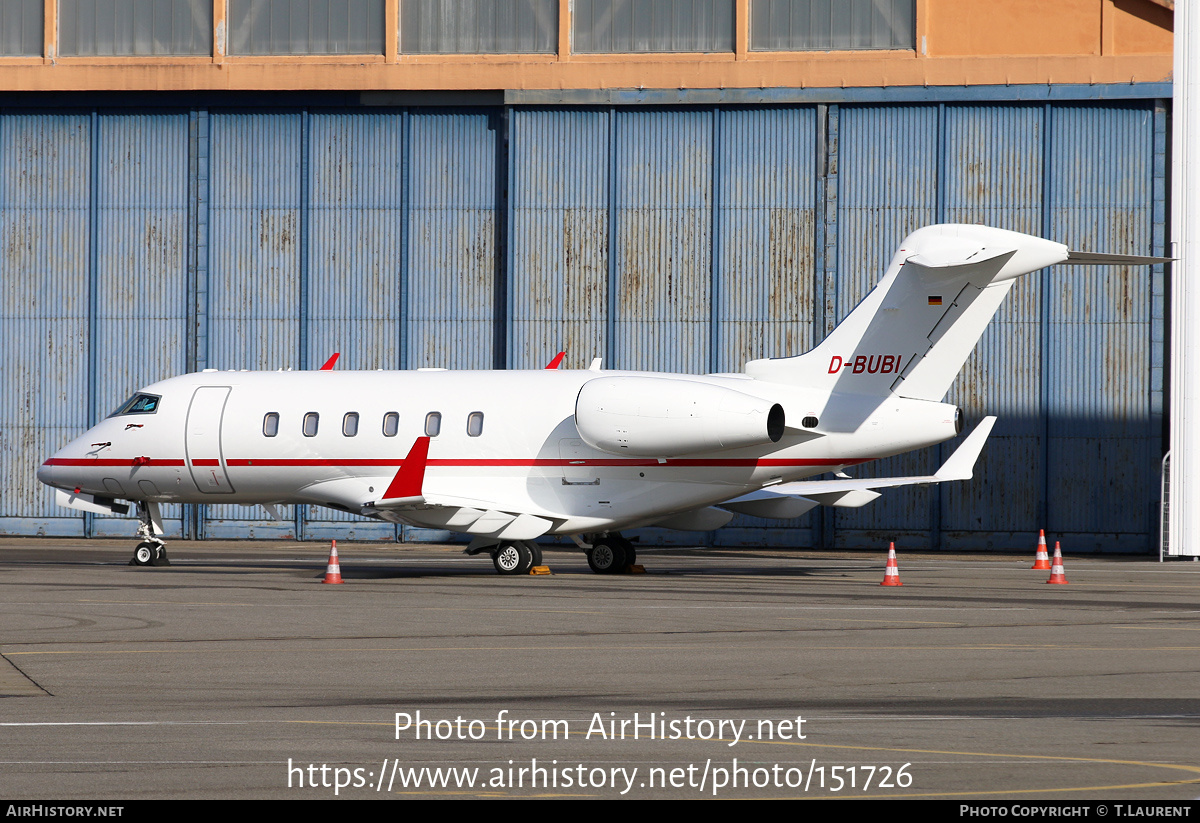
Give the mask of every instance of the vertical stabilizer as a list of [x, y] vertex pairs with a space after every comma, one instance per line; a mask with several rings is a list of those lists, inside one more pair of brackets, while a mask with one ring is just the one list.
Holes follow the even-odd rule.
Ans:
[[796, 357], [750, 361], [744, 371], [753, 378], [854, 394], [884, 396], [893, 393], [909, 398], [941, 401], [1017, 277], [1068, 259], [1067, 246], [1029, 235], [982, 226], [946, 224], [919, 229], [907, 237], [878, 285], [814, 350]]

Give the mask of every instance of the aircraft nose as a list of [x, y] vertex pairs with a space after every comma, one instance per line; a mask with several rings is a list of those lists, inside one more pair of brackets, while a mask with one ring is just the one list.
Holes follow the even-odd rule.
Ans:
[[73, 443], [57, 451], [40, 465], [36, 471], [36, 478], [42, 483], [49, 486], [66, 489], [74, 488], [78, 478], [71, 476], [75, 473], [72, 467]]
[[37, 480], [46, 485], [53, 486], [60, 486], [61, 484], [62, 467], [57, 464], [61, 461], [63, 452], [61, 450], [45, 460], [37, 469], [36, 474]]

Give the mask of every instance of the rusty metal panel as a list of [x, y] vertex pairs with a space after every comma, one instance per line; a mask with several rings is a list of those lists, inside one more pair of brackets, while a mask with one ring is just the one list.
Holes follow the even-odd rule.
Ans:
[[[942, 504], [941, 527], [947, 531], [1026, 531], [1038, 519], [1041, 491], [1039, 467], [1043, 433], [1041, 393], [1043, 361], [1040, 331], [1042, 296], [1039, 276], [1019, 278], [947, 395], [946, 401], [962, 406], [970, 427], [984, 415], [995, 414], [1000, 419], [988, 442], [978, 473], [979, 482], [947, 484], [940, 489]], [[1042, 233], [1045, 126], [1043, 105], [1027, 106], [946, 106], [944, 112], [943, 188], [945, 192], [944, 222], [978, 223], [1038, 235]], [[940, 458], [948, 457], [958, 443], [954, 440], [940, 448]]]
[[514, 368], [537, 368], [545, 365], [558, 351], [566, 351], [565, 368], [584, 368], [594, 356], [604, 356], [607, 305], [609, 120], [609, 112], [532, 110], [514, 112], [511, 130], [510, 192], [512, 212], [509, 277], [510, 308], [509, 365]]
[[273, 369], [300, 366], [298, 325], [300, 234], [300, 114], [292, 113], [217, 114], [212, 115], [210, 250], [208, 291], [209, 367], [221, 369]]
[[[300, 264], [301, 114], [285, 112], [254, 113], [215, 113], [211, 116], [209, 269], [207, 289], [208, 349], [206, 361], [212, 369], [266, 369], [300, 367]], [[260, 521], [265, 515], [259, 506], [206, 505], [205, 534], [210, 537], [241, 537], [253, 532], [247, 521]], [[259, 527], [260, 534], [280, 537], [292, 531], [290, 506], [282, 524]]]
[[[914, 229], [937, 221], [939, 111], [936, 106], [841, 106], [839, 159], [837, 282], [825, 286], [836, 290], [835, 304], [839, 321], [862, 299], [879, 280], [904, 237]], [[862, 509], [835, 509], [835, 546], [885, 545], [887, 540], [901, 537], [928, 545], [932, 500], [928, 488], [896, 488]], [[936, 470], [937, 455], [928, 451], [886, 458], [864, 465], [855, 476], [920, 475]]]
[[639, 110], [616, 112], [616, 239], [616, 310], [614, 320], [615, 356], [609, 367], [696, 373], [708, 372], [710, 343], [713, 162], [713, 113], [709, 111], [674, 110]]
[[311, 115], [309, 279], [309, 364], [315, 368], [334, 352], [342, 353], [337, 368], [358, 369], [400, 368], [401, 244], [404, 222], [402, 195], [402, 120], [399, 113], [364, 114], [334, 113]]
[[[188, 114], [166, 112], [151, 114], [106, 114], [98, 117], [96, 224], [97, 317], [92, 336], [99, 366], [95, 391], [99, 412], [107, 413], [143, 385], [186, 372], [188, 164]], [[95, 534], [132, 535], [136, 529], [136, 517], [96, 516]], [[179, 529], [180, 505], [164, 506], [163, 516], [170, 531]]]
[[[337, 369], [394, 369], [400, 367], [403, 206], [403, 126], [400, 112], [368, 113], [339, 112], [310, 115], [309, 188], [308, 365], [314, 369], [338, 351]], [[305, 508], [305, 538], [322, 537], [394, 537], [395, 526], [313, 505]]]
[[[1049, 530], [1084, 533], [1078, 540], [1094, 539], [1095, 533], [1132, 535], [1116, 548], [1147, 550], [1154, 527], [1151, 504], [1157, 484], [1160, 432], [1152, 425], [1150, 402], [1152, 287], [1150, 266], [1128, 267], [1063, 267], [1052, 272], [1048, 312], [1048, 462]], [[1152, 220], [1153, 110], [1148, 106], [1099, 106], [1055, 106], [1052, 111], [1049, 199], [1051, 236], [1078, 250], [1150, 254]]]
[[[713, 346], [712, 367], [717, 371], [739, 372], [748, 359], [801, 354], [813, 345], [817, 133], [815, 108], [726, 109], [717, 112], [716, 201]], [[716, 545], [782, 545], [811, 543], [812, 514], [793, 521], [768, 520], [739, 514], [712, 538]]]
[[431, 110], [412, 113], [408, 149], [410, 167], [408, 268], [407, 367], [490, 368], [493, 363], [493, 322], [496, 281], [496, 149], [495, 114], [486, 110]]
[[717, 371], [739, 371], [748, 359], [797, 355], [813, 346], [816, 121], [814, 109], [808, 107], [725, 111], [719, 113], [719, 156], [717, 160], [717, 229], [720, 253], [716, 261], [716, 335], [718, 350], [715, 365]]
[[0, 532], [82, 534], [83, 517], [77, 512], [53, 505], [54, 492], [36, 481], [35, 469], [50, 454], [89, 426], [88, 346], [89, 340], [89, 208], [91, 161], [90, 117], [85, 114], [5, 114], [0, 117], [0, 277], [0, 331], [4, 352], [3, 388], [0, 398]]

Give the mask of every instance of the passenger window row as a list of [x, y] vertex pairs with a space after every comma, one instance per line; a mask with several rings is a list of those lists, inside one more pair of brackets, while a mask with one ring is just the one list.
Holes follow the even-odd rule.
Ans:
[[[425, 436], [436, 437], [440, 434], [442, 420], [442, 412], [433, 411], [425, 416], [424, 430]], [[360, 414], [356, 412], [348, 412], [342, 418], [342, 433], [346, 438], [358, 435]], [[466, 433], [471, 437], [480, 437], [483, 431], [484, 414], [478, 411], [470, 413], [467, 418]], [[382, 420], [382, 434], [387, 437], [393, 437], [398, 434], [399, 424], [399, 412], [384, 413]], [[307, 437], [316, 437], [319, 427], [319, 412], [308, 412], [302, 418], [302, 434]], [[268, 437], [276, 437], [279, 431], [280, 413], [271, 411], [263, 417], [263, 436]]]

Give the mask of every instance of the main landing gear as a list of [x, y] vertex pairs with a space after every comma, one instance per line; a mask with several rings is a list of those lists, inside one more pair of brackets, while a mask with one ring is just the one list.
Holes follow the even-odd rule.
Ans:
[[140, 523], [136, 533], [143, 541], [138, 543], [129, 565], [140, 566], [164, 566], [171, 565], [165, 550], [165, 543], [159, 535], [164, 534], [158, 504], [151, 502], [137, 502], [137, 510]]
[[593, 538], [590, 549], [585, 549], [589, 567], [597, 574], [614, 574], [626, 572], [636, 561], [636, 549], [630, 541], [617, 533], [609, 533]]
[[533, 567], [543, 565], [542, 550], [535, 541], [504, 541], [497, 544], [469, 547], [466, 553], [474, 555], [485, 551], [491, 555], [495, 569], [500, 575], [528, 575]]

